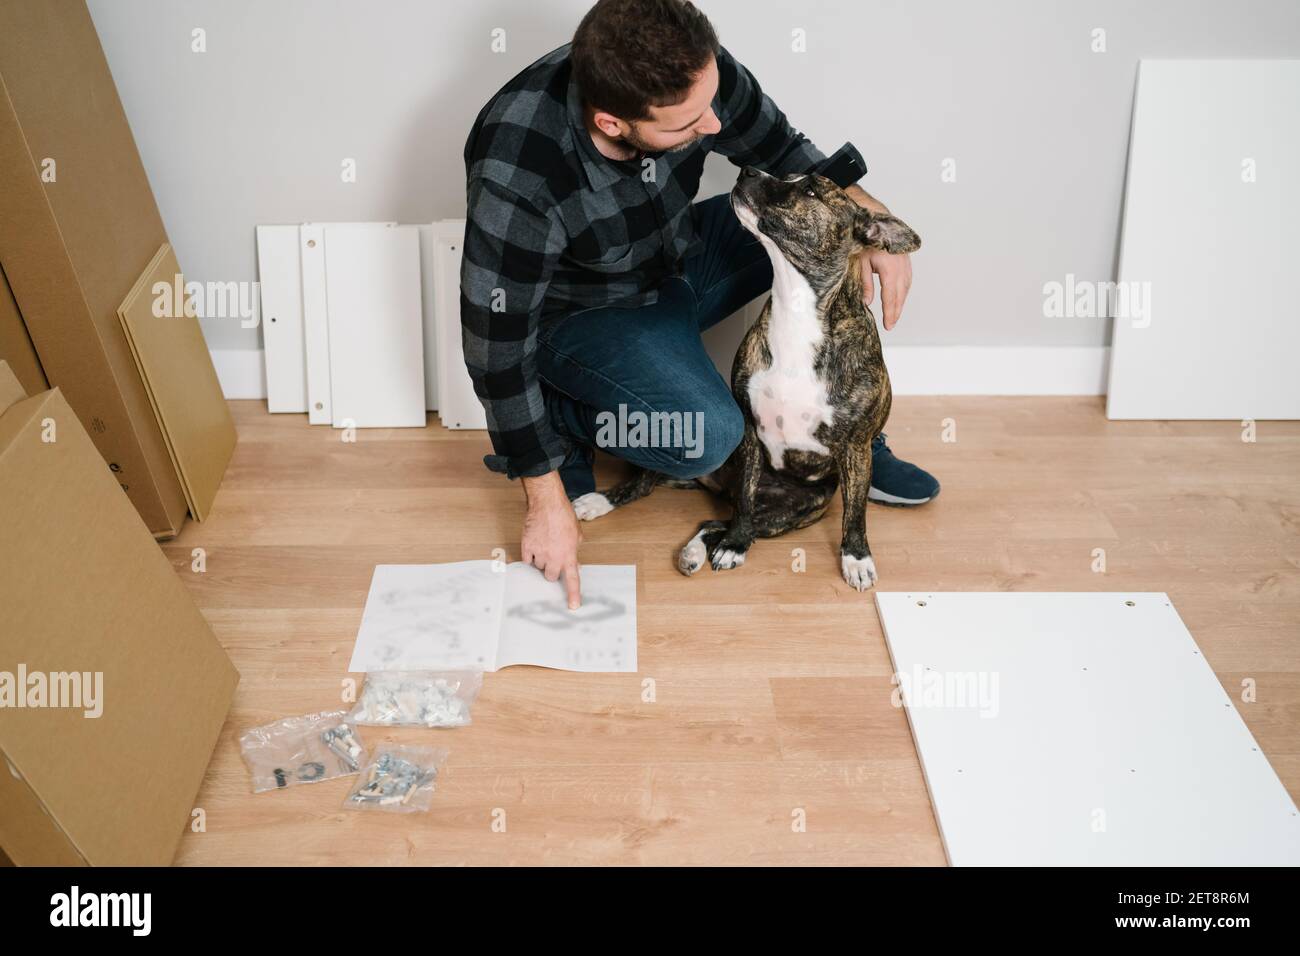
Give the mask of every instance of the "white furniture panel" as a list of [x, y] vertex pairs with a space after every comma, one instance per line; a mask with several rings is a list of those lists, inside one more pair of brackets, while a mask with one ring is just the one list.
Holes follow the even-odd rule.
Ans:
[[419, 232], [415, 226], [375, 226], [371, 224], [334, 224], [324, 227], [331, 420], [335, 427], [422, 427], [425, 423]]
[[309, 422], [313, 424], [327, 424], [331, 423], [330, 376], [324, 228], [318, 224], [303, 224], [299, 230], [306, 375]]
[[435, 320], [437, 336], [436, 348], [438, 365], [438, 413], [443, 426], [452, 429], [486, 429], [486, 417], [464, 363], [460, 318], [460, 285], [461, 249], [465, 226], [465, 220], [444, 220], [433, 223], [435, 279]]
[[948, 857], [952, 865], [1300, 865], [1300, 813], [1164, 593], [934, 593], [876, 593], [876, 602]]
[[437, 356], [435, 236], [433, 224], [422, 224], [417, 227], [420, 235], [421, 284], [426, 410], [436, 411], [438, 407], [438, 379]]
[[299, 229], [297, 225], [272, 225], [256, 227], [261, 319], [264, 340], [267, 407], [271, 413], [299, 413], [308, 411], [305, 364]]
[[1110, 419], [1300, 419], [1300, 377], [1294, 372], [1300, 348], [1300, 324], [1293, 278], [1300, 247], [1300, 60], [1145, 60], [1140, 63], [1124, 205], [1119, 287], [1150, 294], [1145, 313], [1115, 316], [1107, 412]]

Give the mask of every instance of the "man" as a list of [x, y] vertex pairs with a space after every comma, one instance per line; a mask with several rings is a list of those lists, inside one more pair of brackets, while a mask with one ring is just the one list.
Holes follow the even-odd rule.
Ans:
[[[583, 19], [571, 43], [541, 58], [510, 81], [481, 111], [465, 145], [468, 209], [461, 280], [462, 329], [466, 364], [486, 414], [494, 454], [484, 457], [488, 468], [522, 479], [527, 505], [521, 540], [522, 556], [553, 581], [564, 575], [570, 608], [580, 604], [578, 545], [583, 538], [570, 500], [594, 489], [592, 446], [678, 479], [708, 474], [724, 462], [743, 436], [744, 420], [727, 384], [706, 353], [699, 334], [771, 288], [772, 272], [767, 253], [736, 221], [726, 195], [693, 204], [708, 151], [777, 175], [817, 171], [841, 184], [862, 205], [882, 213], [888, 210], [853, 183], [866, 171], [859, 152], [848, 143], [829, 159], [793, 128], [749, 72], [721, 47], [707, 18], [686, 0], [600, 0]], [[940, 488], [931, 475], [892, 456], [881, 437], [873, 448], [873, 500], [913, 506], [932, 499]], [[615, 447], [602, 440], [602, 425], [630, 412], [700, 423], [700, 433], [674, 447], [630, 442]], [[912, 278], [909, 258], [875, 251], [864, 254], [862, 267], [880, 276], [886, 330], [896, 324]], [[874, 283], [863, 282], [869, 302]]]

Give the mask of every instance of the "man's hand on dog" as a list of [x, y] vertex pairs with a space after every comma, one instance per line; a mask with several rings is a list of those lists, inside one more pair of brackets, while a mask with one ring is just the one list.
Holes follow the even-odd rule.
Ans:
[[563, 575], [569, 609], [577, 609], [581, 604], [579, 570], [577, 555], [583, 537], [576, 514], [566, 495], [558, 473], [552, 472], [545, 475], [522, 479], [527, 498], [527, 509], [523, 526], [521, 544], [522, 560], [540, 569], [548, 581], [556, 581]]
[[[874, 297], [874, 274], [880, 277], [884, 328], [889, 331], [896, 325], [911, 286], [912, 274], [910, 256], [906, 254], [892, 254], [880, 249], [874, 249], [863, 252], [860, 264], [865, 304], [870, 305]], [[855, 184], [846, 188], [846, 193], [858, 204], [880, 215], [889, 215], [890, 210], [860, 187]]]
[[872, 272], [880, 277], [883, 312], [883, 327], [890, 331], [898, 321], [912, 282], [912, 268], [909, 254], [892, 254], [882, 250], [870, 250], [862, 254], [861, 263], [865, 304], [870, 305], [874, 296], [874, 283]]

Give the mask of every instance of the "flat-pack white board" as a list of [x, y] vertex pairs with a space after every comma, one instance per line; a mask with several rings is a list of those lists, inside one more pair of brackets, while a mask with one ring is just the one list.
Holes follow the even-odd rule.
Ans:
[[443, 426], [450, 429], [486, 429], [486, 415], [465, 365], [460, 322], [460, 276], [465, 220], [442, 220], [432, 224], [434, 239], [436, 349], [438, 366], [438, 414]]
[[1110, 419], [1300, 419], [1300, 379], [1294, 374], [1300, 339], [1293, 271], [1300, 258], [1300, 107], [1300, 60], [1143, 60], [1139, 67], [1125, 195], [1107, 409]]
[[300, 226], [299, 238], [304, 336], [305, 373], [310, 424], [330, 424], [332, 420], [330, 393], [330, 362], [324, 227], [318, 224], [307, 223]]
[[260, 299], [260, 322], [263, 334], [268, 412], [273, 413], [300, 413], [308, 411], [303, 316], [299, 225], [263, 225], [256, 228]]
[[[312, 424], [328, 424], [330, 397], [324, 228], [339, 225], [381, 228], [397, 226], [395, 222], [355, 223], [313, 223], [284, 225], [258, 225], [256, 229], [259, 276], [259, 318], [263, 334], [268, 413], [313, 412]], [[308, 310], [311, 322], [312, 386], [308, 386]], [[309, 391], [317, 396], [315, 404], [310, 401]], [[308, 258], [304, 269], [304, 252]]]
[[424, 427], [425, 403], [419, 233], [415, 226], [375, 226], [371, 224], [334, 224], [324, 227], [331, 422], [336, 427]]
[[436, 274], [435, 255], [436, 237], [433, 223], [417, 225], [420, 239], [420, 263], [423, 339], [426, 410], [436, 412], [438, 405], [438, 387], [436, 305]]
[[1172, 865], [1177, 866], [1300, 865], [1300, 813], [1164, 593], [881, 593], [874, 595], [895, 670], [896, 691], [908, 718], [950, 863], [954, 865]]
[[399, 670], [493, 670], [519, 664], [586, 672], [637, 672], [636, 583], [635, 565], [586, 565], [581, 568], [582, 606], [570, 611], [563, 581], [549, 582], [533, 565], [482, 560], [428, 565], [380, 565], [375, 568], [349, 670], [356, 672]]

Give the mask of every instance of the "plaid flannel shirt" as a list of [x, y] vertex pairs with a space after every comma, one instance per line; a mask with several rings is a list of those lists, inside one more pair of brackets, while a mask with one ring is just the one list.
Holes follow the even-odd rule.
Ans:
[[723, 128], [689, 147], [616, 162], [599, 154], [586, 128], [566, 44], [535, 62], [511, 80], [479, 113], [465, 146], [468, 209], [461, 273], [461, 320], [465, 363], [483, 407], [494, 453], [483, 458], [488, 468], [514, 477], [542, 475], [561, 466], [571, 442], [553, 429], [545, 409], [535, 363], [539, 325], [567, 311], [615, 304], [628, 308], [658, 301], [658, 287], [668, 276], [682, 274], [682, 260], [698, 247], [691, 210], [708, 152], [717, 151], [738, 166], [751, 165], [778, 176], [823, 169], [847, 152], [865, 169], [860, 153], [848, 142], [829, 159], [790, 124], [747, 69], [722, 48], [718, 54], [719, 88], [712, 106]]

